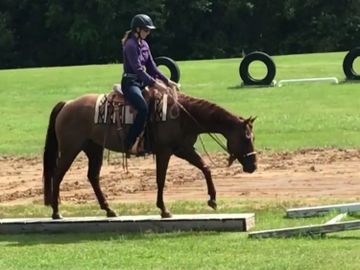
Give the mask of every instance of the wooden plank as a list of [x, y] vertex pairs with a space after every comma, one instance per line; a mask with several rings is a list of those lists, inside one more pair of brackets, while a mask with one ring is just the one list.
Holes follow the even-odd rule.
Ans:
[[360, 229], [360, 220], [341, 222], [333, 224], [325, 224], [305, 226], [286, 228], [270, 230], [258, 231], [249, 233], [249, 237], [254, 238], [284, 237], [300, 236], [307, 235], [309, 236], [321, 234], [330, 233], [348, 230], [355, 230]]
[[345, 213], [346, 212], [350, 213], [353, 212], [360, 211], [360, 203], [350, 203], [346, 204], [340, 204], [330, 205], [320, 206], [310, 207], [296, 208], [288, 209], [287, 212], [287, 217], [294, 218], [304, 217], [308, 217], [324, 215], [332, 211], [337, 211], [341, 213]]
[[235, 231], [240, 232], [247, 231], [255, 225], [255, 215], [252, 213], [246, 213], [244, 214], [217, 214], [179, 215], [175, 215], [171, 218], [163, 219], [159, 216], [124, 216], [113, 218], [87, 217], [82, 218], [78, 217], [70, 218], [65, 218], [61, 220], [53, 220], [49, 218], [42, 218], [4, 219], [0, 219], [0, 234], [27, 233], [64, 233], [87, 232], [107, 232], [130, 233], [149, 232], [147, 231], [158, 232], [185, 231], [197, 230], [224, 231]]
[[343, 219], [343, 218], [347, 216], [347, 213], [342, 213], [338, 215], [333, 218], [325, 223], [326, 224], [334, 224], [338, 222]]

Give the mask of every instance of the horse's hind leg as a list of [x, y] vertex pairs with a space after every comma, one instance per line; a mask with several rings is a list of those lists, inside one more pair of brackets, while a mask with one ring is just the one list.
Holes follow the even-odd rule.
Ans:
[[207, 185], [208, 193], [210, 199], [208, 200], [208, 204], [211, 208], [215, 209], [217, 208], [216, 199], [216, 192], [214, 184], [212, 179], [211, 172], [210, 168], [208, 166], [198, 153], [196, 152], [194, 148], [190, 148], [188, 149], [182, 149], [174, 153], [177, 157], [184, 159], [202, 171], [205, 177]]
[[111, 209], [110, 209], [107, 201], [101, 189], [99, 181], [100, 177], [100, 172], [102, 164], [103, 158], [103, 147], [91, 141], [89, 141], [83, 149], [89, 160], [88, 165], [88, 173], [87, 175], [90, 182], [94, 191], [98, 201], [101, 209], [105, 210], [107, 217], [115, 217], [116, 213]]
[[52, 201], [51, 205], [53, 210], [52, 217], [54, 219], [61, 219], [62, 217], [60, 213], [59, 214], [59, 209], [58, 207], [59, 201], [60, 185], [66, 172], [67, 172], [75, 158], [78, 154], [81, 151], [76, 151], [78, 152], [61, 152], [61, 154], [59, 158], [58, 158], [56, 171], [54, 177], [52, 184]]

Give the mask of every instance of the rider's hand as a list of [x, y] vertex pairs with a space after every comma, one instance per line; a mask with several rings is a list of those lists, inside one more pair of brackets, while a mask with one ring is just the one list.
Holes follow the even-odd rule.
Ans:
[[180, 88], [180, 84], [177, 83], [171, 80], [168, 80], [168, 84], [171, 88], [175, 88], [178, 92]]
[[154, 87], [160, 91], [161, 92], [167, 92], [167, 86], [163, 83], [159, 81], [155, 81]]
[[169, 80], [168, 83], [169, 86], [172, 87], [178, 87], [178, 84], [175, 82], [171, 80]]

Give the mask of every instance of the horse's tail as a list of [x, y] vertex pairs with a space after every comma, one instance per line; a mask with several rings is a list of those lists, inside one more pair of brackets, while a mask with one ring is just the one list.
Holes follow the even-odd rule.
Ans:
[[46, 205], [50, 205], [52, 198], [52, 183], [56, 166], [57, 159], [58, 155], [58, 144], [56, 135], [55, 130], [55, 124], [57, 116], [65, 104], [66, 103], [62, 101], [56, 104], [51, 113], [48, 126], [43, 156], [43, 181], [44, 203]]

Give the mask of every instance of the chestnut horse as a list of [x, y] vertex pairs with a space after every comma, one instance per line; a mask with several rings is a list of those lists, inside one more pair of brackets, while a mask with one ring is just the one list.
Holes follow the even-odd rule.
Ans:
[[[255, 119], [251, 117], [247, 119], [237, 116], [216, 105], [205, 100], [195, 98], [179, 93], [177, 99], [170, 99], [168, 106], [179, 105], [178, 117], [174, 119], [168, 119], [164, 122], [148, 122], [151, 141], [152, 151], [156, 157], [157, 206], [161, 211], [161, 216], [165, 218], [171, 216], [163, 201], [163, 191], [169, 159], [174, 155], [187, 161], [202, 171], [205, 177], [209, 196], [208, 205], [216, 210], [216, 191], [212, 180], [211, 171], [199, 154], [195, 151], [194, 145], [200, 133], [220, 133], [228, 140], [225, 148], [230, 155], [229, 164], [237, 159], [241, 163], [244, 172], [251, 173], [257, 169], [256, 153], [254, 149], [253, 123]], [[99, 177], [103, 159], [103, 152], [104, 148], [119, 152], [123, 151], [123, 144], [118, 137], [124, 138], [126, 131], [121, 131], [119, 136], [116, 125], [100, 125], [94, 123], [95, 106], [98, 96], [97, 94], [89, 94], [67, 102], [59, 102], [51, 112], [44, 150], [43, 164], [44, 200], [45, 205], [52, 205], [52, 219], [58, 219], [62, 218], [59, 212], [58, 203], [60, 183], [79, 152], [84, 151], [88, 159], [88, 171], [87, 176], [91, 184], [101, 208], [106, 211], [107, 217], [113, 217], [117, 214], [110, 208], [99, 184]]]

